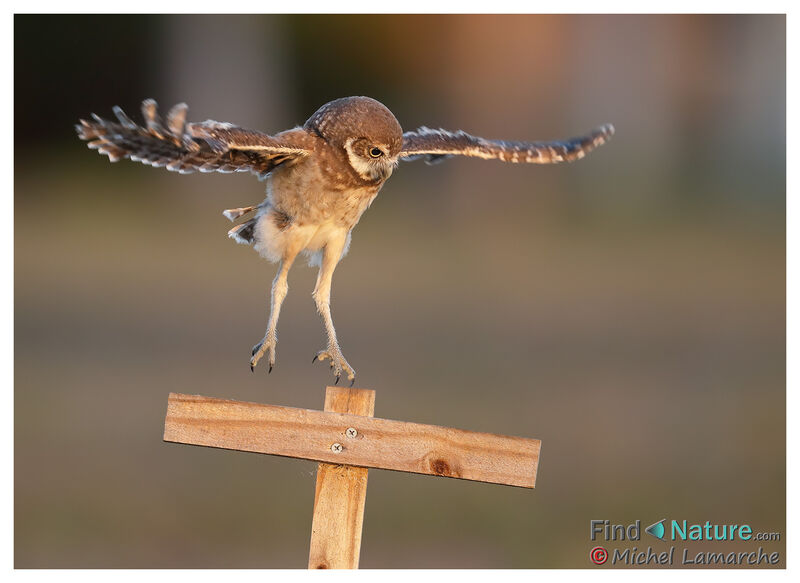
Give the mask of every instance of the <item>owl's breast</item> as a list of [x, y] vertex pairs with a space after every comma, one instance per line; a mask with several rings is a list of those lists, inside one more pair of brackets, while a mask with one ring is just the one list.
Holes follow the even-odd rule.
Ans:
[[319, 225], [331, 223], [352, 229], [377, 195], [383, 184], [365, 184], [354, 179], [348, 171], [335, 159], [323, 157], [317, 159], [313, 157], [298, 164], [285, 168], [279, 168], [268, 178], [267, 191], [270, 204], [292, 218], [298, 225]]

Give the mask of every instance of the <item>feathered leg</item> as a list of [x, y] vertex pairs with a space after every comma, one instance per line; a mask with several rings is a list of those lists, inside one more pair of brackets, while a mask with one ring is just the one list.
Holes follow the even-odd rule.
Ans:
[[314, 360], [321, 360], [330, 359], [330, 364], [336, 379], [337, 384], [344, 370], [352, 387], [355, 377], [355, 371], [345, 359], [340, 349], [332, 319], [330, 307], [330, 294], [333, 273], [341, 257], [347, 238], [347, 232], [342, 236], [331, 240], [325, 246], [316, 284], [312, 295], [315, 301], [317, 309], [323, 320], [325, 326], [328, 342], [327, 349], [317, 353]]
[[293, 245], [285, 252], [272, 286], [271, 295], [270, 312], [267, 330], [263, 339], [253, 347], [250, 365], [252, 371], [264, 354], [268, 352], [269, 373], [275, 365], [275, 352], [277, 340], [276, 329], [282, 303], [288, 291], [288, 273], [301, 248], [297, 245]]

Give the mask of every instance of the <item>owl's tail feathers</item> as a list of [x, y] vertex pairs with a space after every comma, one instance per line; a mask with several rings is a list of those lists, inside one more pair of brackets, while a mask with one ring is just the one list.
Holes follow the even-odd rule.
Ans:
[[255, 230], [256, 219], [251, 219], [241, 224], [236, 226], [228, 231], [228, 236], [239, 244], [252, 244], [254, 241], [254, 228]]
[[[92, 120], [82, 120], [74, 126], [80, 139], [88, 141], [88, 147], [108, 156], [111, 162], [126, 158], [156, 167], [165, 167], [169, 170], [184, 173], [193, 172], [203, 162], [199, 144], [186, 132], [186, 114], [188, 109], [185, 103], [178, 104], [169, 110], [165, 121], [160, 118], [155, 100], [147, 99], [142, 104], [142, 112], [145, 122], [144, 126], [137, 125], [118, 106], [113, 108], [117, 121], [108, 121], [92, 113]], [[191, 162], [186, 158], [191, 154]]]
[[231, 221], [233, 221], [238, 218], [244, 215], [254, 211], [259, 207], [255, 206], [250, 206], [224, 210], [222, 214]]
[[[252, 244], [254, 241], [254, 232], [256, 221], [256, 217], [242, 223], [234, 227], [228, 231], [228, 236], [239, 244]], [[224, 210], [223, 215], [230, 220], [233, 221], [238, 218], [254, 211], [259, 207], [251, 206]]]

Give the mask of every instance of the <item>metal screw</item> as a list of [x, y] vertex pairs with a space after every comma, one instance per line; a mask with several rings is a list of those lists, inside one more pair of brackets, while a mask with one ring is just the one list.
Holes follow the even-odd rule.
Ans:
[[351, 427], [346, 430], [346, 433], [347, 437], [351, 438], [355, 438], [358, 434], [357, 430]]
[[339, 443], [335, 443], [331, 445], [331, 451], [335, 453], [341, 453], [343, 450], [343, 446]]

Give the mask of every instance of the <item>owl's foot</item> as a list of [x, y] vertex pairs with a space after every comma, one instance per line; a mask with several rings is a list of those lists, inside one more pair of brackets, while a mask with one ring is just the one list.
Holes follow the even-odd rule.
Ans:
[[334, 345], [325, 350], [318, 352], [312, 361], [312, 363], [317, 360], [322, 361], [329, 359], [331, 369], [336, 378], [335, 384], [338, 384], [343, 372], [346, 374], [351, 386], [354, 384], [355, 376], [355, 371], [349, 364], [344, 357], [339, 347]]
[[251, 371], [254, 371], [254, 368], [262, 357], [268, 352], [268, 356], [269, 368], [268, 372], [270, 374], [275, 364], [275, 351], [277, 339], [274, 335], [268, 335], [265, 338], [253, 347], [250, 362]]

